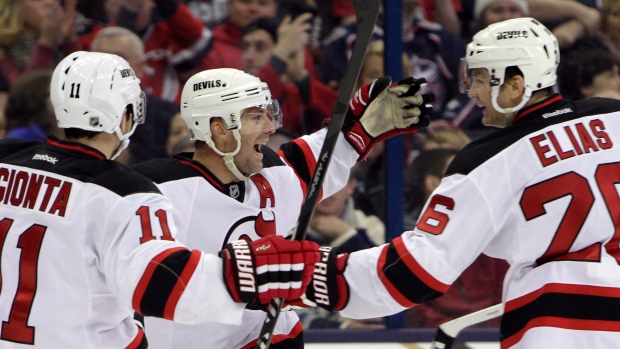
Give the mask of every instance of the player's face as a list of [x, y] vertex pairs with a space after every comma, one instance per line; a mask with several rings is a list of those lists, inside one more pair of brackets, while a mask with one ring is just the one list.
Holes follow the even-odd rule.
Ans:
[[276, 16], [277, 12], [277, 5], [276, 0], [229, 0], [228, 2], [229, 18], [232, 23], [242, 28], [246, 26], [255, 19], [261, 17], [268, 17], [272, 18]]
[[251, 108], [246, 108], [241, 116], [242, 124], [240, 132], [241, 138], [241, 147], [239, 151], [234, 157], [235, 164], [239, 171], [245, 175], [248, 175], [260, 172], [263, 167], [263, 155], [261, 147], [267, 143], [270, 135], [275, 132], [275, 126], [264, 107], [255, 107]]
[[244, 36], [242, 45], [243, 49], [243, 54], [244, 70], [249, 73], [256, 75], [261, 68], [267, 63], [271, 56], [272, 56], [275, 44], [273, 40], [266, 30], [258, 29]]
[[[493, 107], [489, 71], [485, 68], [473, 69], [472, 75], [471, 86], [467, 94], [471, 98], [476, 99], [478, 106], [483, 107], [483, 113], [482, 124], [486, 126], [502, 127], [506, 127], [506, 119], [505, 114], [498, 111]], [[500, 92], [497, 98], [497, 103], [502, 109], [510, 106], [504, 91], [504, 86], [500, 87]]]

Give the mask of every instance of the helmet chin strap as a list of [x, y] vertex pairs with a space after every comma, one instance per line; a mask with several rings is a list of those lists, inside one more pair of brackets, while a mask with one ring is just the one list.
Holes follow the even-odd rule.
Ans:
[[121, 142], [120, 144], [110, 159], [113, 160], [117, 158], [121, 153], [122, 151], [128, 147], [130, 141], [129, 136], [130, 135], [123, 135], [119, 127], [117, 127], [113, 130]]
[[235, 176], [239, 181], [243, 181], [249, 178], [249, 176], [246, 176], [239, 171], [234, 162], [233, 157], [239, 152], [241, 145], [241, 137], [238, 129], [234, 128], [232, 131], [234, 138], [237, 143], [236, 149], [232, 152], [226, 153], [222, 152], [217, 148], [212, 139], [210, 134], [205, 134], [204, 138], [206, 143], [219, 155], [223, 156], [224, 162], [226, 166]]
[[532, 91], [530, 87], [526, 87], [521, 102], [517, 106], [510, 108], [502, 108], [498, 105], [497, 100], [498, 94], [499, 96], [500, 86], [493, 86], [492, 91], [492, 104], [494, 109], [501, 113], [504, 113], [505, 115], [506, 124], [508, 125], [512, 120], [515, 112], [519, 111], [530, 99], [532, 94]]

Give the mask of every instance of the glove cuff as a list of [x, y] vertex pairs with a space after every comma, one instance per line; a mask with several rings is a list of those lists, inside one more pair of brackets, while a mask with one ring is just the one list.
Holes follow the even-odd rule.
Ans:
[[247, 242], [243, 240], [239, 240], [226, 245], [219, 255], [223, 258], [224, 269], [224, 278], [227, 289], [233, 300], [239, 303], [250, 303], [257, 299], [257, 294], [256, 279], [253, 270], [253, 264], [254, 258], [252, 250]]
[[321, 307], [329, 311], [340, 311], [347, 305], [349, 298], [349, 288], [343, 274], [346, 268], [349, 255], [348, 253], [342, 254], [338, 254], [338, 248], [324, 246], [319, 249], [321, 256], [320, 262], [316, 263], [312, 281], [306, 290], [307, 298]]

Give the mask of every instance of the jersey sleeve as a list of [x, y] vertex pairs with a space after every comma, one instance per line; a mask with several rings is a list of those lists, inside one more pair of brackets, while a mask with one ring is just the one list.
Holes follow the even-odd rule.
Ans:
[[350, 288], [351, 295], [348, 305], [342, 312], [343, 316], [354, 318], [364, 318], [390, 315], [419, 304], [424, 303], [443, 295], [458, 277], [477, 257], [496, 235], [488, 197], [482, 195], [476, 183], [466, 176], [454, 175], [444, 179], [428, 200], [414, 230], [405, 232], [388, 244], [375, 248], [352, 253], [345, 271], [345, 276]]
[[101, 242], [101, 267], [112, 289], [123, 301], [137, 312], [145, 316], [159, 317], [183, 323], [219, 322], [229, 324], [240, 324], [245, 305], [233, 301], [228, 294], [223, 280], [221, 259], [214, 255], [208, 255], [196, 250], [191, 251], [173, 238], [176, 230], [173, 220], [172, 205], [162, 195], [150, 194], [134, 194], [121, 199], [110, 212], [106, 223], [106, 231], [114, 232], [104, 236]]
[[[294, 171], [298, 178], [304, 192], [306, 191], [317, 165], [317, 160], [327, 132], [326, 127], [314, 133], [296, 139], [283, 145], [278, 153], [284, 160]], [[341, 132], [338, 137], [328, 169], [326, 173], [322, 188], [321, 198], [330, 196], [345, 186], [349, 177], [350, 170], [357, 160], [358, 155], [352, 147], [346, 141]]]

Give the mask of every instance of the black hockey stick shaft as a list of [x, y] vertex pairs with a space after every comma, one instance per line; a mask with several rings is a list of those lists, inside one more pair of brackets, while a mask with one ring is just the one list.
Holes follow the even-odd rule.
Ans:
[[470, 326], [501, 316], [504, 311], [504, 307], [503, 303], [495, 305], [449, 321], [439, 326], [437, 330], [431, 345], [431, 349], [451, 349], [454, 342], [459, 333], [464, 329]]
[[[324, 142], [319, 154], [315, 170], [308, 187], [296, 226], [291, 239], [296, 240], [301, 240], [305, 238], [306, 232], [321, 191], [322, 184], [346, 115], [351, 97], [358, 78], [368, 45], [370, 41], [379, 12], [380, 0], [352, 0], [357, 20], [357, 34], [352, 53], [344, 78], [340, 87], [337, 102], [332, 112], [331, 122], [328, 127]], [[269, 348], [279, 313], [283, 303], [283, 299], [271, 299], [266, 318], [257, 341], [256, 349], [265, 349]]]

